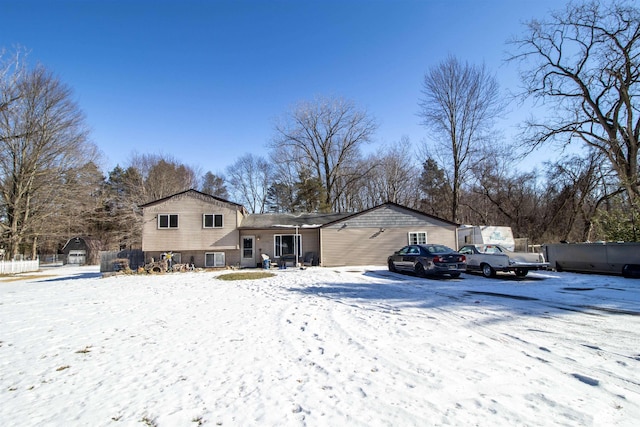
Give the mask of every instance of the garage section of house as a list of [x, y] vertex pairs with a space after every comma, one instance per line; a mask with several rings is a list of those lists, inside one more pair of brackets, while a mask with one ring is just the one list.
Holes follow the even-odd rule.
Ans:
[[320, 228], [320, 242], [322, 266], [328, 267], [354, 265], [386, 265], [388, 256], [394, 252], [409, 244], [439, 243], [456, 249], [458, 224], [439, 218], [393, 203], [387, 203], [325, 225]]

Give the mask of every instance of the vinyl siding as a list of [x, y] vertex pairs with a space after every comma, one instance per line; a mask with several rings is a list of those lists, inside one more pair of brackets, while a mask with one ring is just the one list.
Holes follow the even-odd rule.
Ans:
[[[170, 198], [160, 203], [148, 206], [143, 209], [143, 239], [142, 248], [144, 252], [171, 251], [175, 252], [196, 251], [217, 252], [231, 250], [239, 250], [239, 233], [237, 228], [241, 214], [235, 206], [211, 199], [191, 195], [187, 193], [175, 198]], [[177, 229], [159, 229], [157, 217], [160, 214], [179, 214]], [[203, 214], [223, 214], [223, 228], [203, 228]]]
[[452, 248], [456, 246], [456, 226], [429, 216], [421, 214], [395, 206], [384, 206], [379, 209], [367, 212], [330, 225], [321, 229], [321, 239], [322, 251], [320, 259], [323, 266], [363, 265], [386, 265], [388, 255], [408, 244], [408, 234], [414, 232], [425, 232], [427, 236], [427, 242], [444, 244]]

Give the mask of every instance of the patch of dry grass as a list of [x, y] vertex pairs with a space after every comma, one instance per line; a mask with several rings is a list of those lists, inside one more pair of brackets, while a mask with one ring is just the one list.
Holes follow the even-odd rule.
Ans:
[[0, 275], [0, 281], [3, 282], [11, 282], [24, 280], [39, 279], [43, 279], [47, 278], [56, 277], [55, 275], [34, 275], [30, 274], [32, 275]]
[[226, 281], [247, 280], [253, 280], [274, 277], [275, 275], [274, 273], [266, 272], [240, 272], [234, 273], [224, 274], [216, 277], [217, 279]]

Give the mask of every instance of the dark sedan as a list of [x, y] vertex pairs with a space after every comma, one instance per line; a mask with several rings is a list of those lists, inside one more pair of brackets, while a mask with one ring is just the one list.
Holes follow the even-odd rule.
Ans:
[[401, 271], [412, 272], [418, 276], [435, 275], [448, 275], [455, 278], [460, 276], [460, 274], [466, 270], [466, 257], [446, 246], [437, 244], [424, 244], [422, 245], [408, 245], [397, 251], [388, 258], [388, 267], [391, 272]]

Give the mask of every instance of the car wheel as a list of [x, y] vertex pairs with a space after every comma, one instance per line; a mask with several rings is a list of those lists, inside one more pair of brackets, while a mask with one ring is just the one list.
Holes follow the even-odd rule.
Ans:
[[425, 272], [424, 266], [420, 263], [417, 263], [414, 268], [416, 276], [420, 277], [424, 277], [426, 275]]
[[528, 270], [520, 268], [516, 269], [515, 268], [515, 273], [517, 277], [523, 277], [527, 276], [528, 272]]
[[485, 277], [489, 278], [494, 277], [496, 273], [494, 269], [488, 264], [484, 263], [486, 264], [482, 264], [481, 269], [482, 269], [482, 273]]
[[623, 267], [622, 272], [622, 276], [626, 278], [640, 278], [640, 264], [625, 264]]
[[397, 270], [393, 261], [389, 260], [388, 263], [388, 270], [391, 272], [397, 272]]

